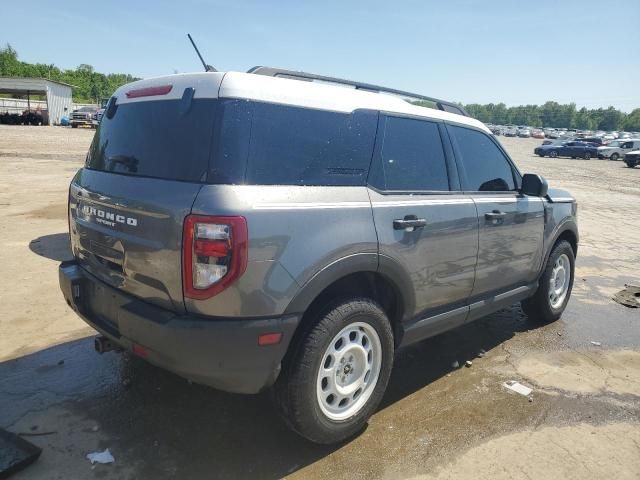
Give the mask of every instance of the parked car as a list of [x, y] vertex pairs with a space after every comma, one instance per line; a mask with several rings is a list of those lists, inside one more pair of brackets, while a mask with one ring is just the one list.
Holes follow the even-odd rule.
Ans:
[[325, 444], [341, 441], [359, 432], [382, 400], [393, 366], [396, 349], [459, 326], [519, 301], [530, 318], [549, 323], [562, 315], [571, 294], [578, 241], [576, 202], [566, 191], [551, 189], [540, 175], [522, 174], [484, 124], [464, 115], [445, 115], [389, 95], [275, 76], [282, 70], [257, 68], [250, 73], [214, 72], [158, 77], [125, 85], [115, 92], [92, 143], [86, 162], [72, 180], [69, 192], [70, 244], [76, 258], [59, 266], [60, 286], [67, 304], [100, 333], [95, 348], [100, 352], [121, 348], [198, 383], [237, 393], [255, 393], [271, 387], [276, 406], [293, 430], [312, 441]]
[[507, 127], [504, 131], [503, 135], [506, 137], [517, 137], [518, 135], [518, 130], [514, 127]]
[[640, 139], [631, 139], [629, 140], [615, 140], [610, 142], [605, 146], [598, 147], [597, 152], [597, 157], [603, 159], [607, 158], [614, 161], [623, 158], [626, 153], [640, 149]]
[[633, 168], [637, 165], [640, 165], [640, 150], [635, 150], [630, 152], [629, 152], [624, 155], [624, 161], [628, 167]]
[[589, 159], [593, 157], [597, 156], [597, 147], [592, 144], [579, 141], [568, 141], [553, 145], [542, 145], [535, 148], [534, 153], [542, 157], [548, 156], [553, 158], [561, 156], [575, 158]]
[[95, 129], [96, 123], [94, 117], [98, 109], [96, 107], [86, 106], [73, 111], [70, 116], [70, 124], [72, 128], [76, 128], [79, 126], [89, 126]]
[[490, 125], [492, 126], [489, 126], [490, 131], [496, 136], [500, 136], [501, 132], [502, 131], [500, 127], [495, 125]]
[[546, 139], [547, 138], [554, 139], [558, 139], [560, 135], [560, 134], [557, 130], [553, 129], [545, 129], [544, 131]]
[[535, 129], [531, 132], [531, 136], [534, 138], [540, 139], [544, 139], [545, 137], [543, 130], [539, 129]]
[[529, 128], [519, 128], [517, 132], [517, 136], [523, 138], [528, 138], [531, 136], [531, 132]]
[[99, 125], [101, 121], [105, 111], [105, 108], [100, 108], [94, 113], [93, 118], [95, 125]]

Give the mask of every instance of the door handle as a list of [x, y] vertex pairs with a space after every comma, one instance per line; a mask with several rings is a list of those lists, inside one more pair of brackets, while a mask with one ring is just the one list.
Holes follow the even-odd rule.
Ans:
[[401, 219], [395, 219], [393, 222], [393, 228], [396, 230], [401, 230], [412, 231], [417, 228], [421, 228], [427, 225], [426, 219], [420, 219], [413, 215], [408, 215]]
[[506, 215], [506, 213], [498, 210], [492, 210], [494, 211], [485, 213], [485, 219], [491, 221], [503, 219]]

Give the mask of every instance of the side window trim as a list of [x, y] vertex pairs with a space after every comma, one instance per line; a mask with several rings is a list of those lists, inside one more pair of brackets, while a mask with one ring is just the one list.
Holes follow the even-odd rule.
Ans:
[[[455, 179], [452, 175], [455, 162], [448, 138], [444, 136], [443, 120], [441, 120], [393, 112], [380, 111], [379, 114], [375, 142], [370, 166], [366, 183], [367, 187], [382, 195], [407, 195], [411, 194], [422, 195], [453, 195], [461, 193], [461, 187], [457, 173], [455, 171]], [[378, 186], [372, 184], [370, 180], [372, 173], [379, 167], [384, 175], [384, 170], [382, 166], [382, 153], [387, 122], [388, 118], [399, 118], [416, 120], [436, 124], [443, 149], [448, 180], [449, 190], [399, 190], [383, 189]]]
[[444, 121], [439, 121], [438, 126], [447, 164], [447, 171], [449, 178], [449, 184], [451, 193], [462, 193], [462, 185], [460, 173], [458, 166], [456, 162], [452, 142]]
[[[460, 178], [460, 187], [464, 193], [498, 195], [509, 195], [518, 194], [521, 187], [521, 181], [522, 175], [511, 158], [498, 141], [492, 136], [481, 130], [464, 124], [459, 124], [448, 121], [443, 121], [444, 125], [449, 137], [454, 155], [456, 164]], [[489, 191], [467, 190], [463, 186], [468, 183], [463, 163], [462, 165], [462, 155], [452, 138], [452, 133], [448, 127], [455, 126], [479, 132], [489, 139], [499, 150], [507, 162], [511, 170], [512, 177], [516, 190], [512, 191]]]

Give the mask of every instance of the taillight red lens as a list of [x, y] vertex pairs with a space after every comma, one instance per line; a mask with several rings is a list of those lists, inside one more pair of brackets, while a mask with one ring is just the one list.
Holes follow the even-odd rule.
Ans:
[[248, 233], [246, 219], [242, 217], [219, 217], [196, 215], [188, 215], [184, 221], [183, 244], [183, 287], [185, 297], [196, 299], [204, 299], [212, 297], [222, 291], [243, 274], [247, 267], [248, 247]]
[[226, 257], [229, 253], [229, 246], [227, 241], [219, 240], [208, 240], [196, 239], [194, 243], [194, 251], [197, 256], [219, 257]]

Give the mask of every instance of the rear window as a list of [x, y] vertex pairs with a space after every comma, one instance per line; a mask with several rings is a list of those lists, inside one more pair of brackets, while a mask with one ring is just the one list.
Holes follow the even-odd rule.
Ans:
[[142, 101], [118, 105], [111, 119], [104, 116], [96, 133], [87, 158], [87, 168], [97, 170], [122, 174], [194, 182], [206, 182], [212, 141], [216, 104], [215, 99], [194, 99], [188, 104], [180, 100]]
[[115, 173], [184, 181], [218, 184], [365, 186], [375, 140], [378, 112], [363, 110], [345, 113], [242, 100], [194, 99], [187, 110], [182, 100], [147, 101], [119, 105], [111, 119], [105, 115], [93, 141], [87, 160], [87, 168]]

